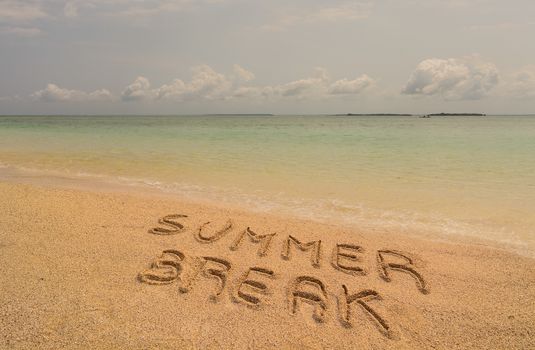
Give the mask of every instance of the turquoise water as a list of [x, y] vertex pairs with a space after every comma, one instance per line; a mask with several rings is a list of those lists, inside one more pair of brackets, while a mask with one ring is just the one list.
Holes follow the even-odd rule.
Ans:
[[262, 211], [280, 211], [321, 220], [388, 230], [479, 236], [528, 249], [535, 248], [535, 116], [439, 117], [421, 119], [416, 117], [270, 116], [34, 116], [28, 117], [0, 117], [0, 163], [10, 168], [37, 169], [70, 176], [94, 177], [102, 180], [151, 186], [177, 195], [227, 202]]

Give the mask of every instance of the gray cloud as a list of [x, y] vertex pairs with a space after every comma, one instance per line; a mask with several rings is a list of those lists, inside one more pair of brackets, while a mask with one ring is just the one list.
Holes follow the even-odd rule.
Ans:
[[275, 93], [273, 87], [269, 86], [262, 87], [252, 86], [243, 86], [235, 89], [232, 95], [232, 98], [255, 99], [261, 98], [268, 99], [274, 97]]
[[72, 17], [77, 17], [79, 12], [79, 9], [82, 5], [77, 1], [67, 1], [64, 6], [63, 10], [65, 17], [74, 18]]
[[440, 59], [436, 58], [427, 59], [419, 63], [415, 70], [411, 74], [408, 81], [402, 91], [403, 94], [414, 95], [439, 95], [448, 100], [473, 100], [485, 97], [498, 84], [499, 78], [498, 70], [493, 63], [483, 61], [477, 57]]
[[363, 1], [355, 0], [353, 1], [347, 1], [337, 4], [333, 1], [327, 6], [319, 6], [296, 9], [284, 8], [284, 14], [279, 16], [271, 23], [262, 26], [263, 30], [276, 31], [287, 29], [289, 27], [301, 24], [324, 22], [351, 21], [367, 18], [370, 16], [373, 5], [373, 1]]
[[6, 102], [19, 101], [21, 100], [20, 96], [16, 95], [14, 96], [0, 96], [0, 102]]
[[531, 99], [535, 98], [535, 66], [527, 66], [513, 74], [508, 78], [506, 85], [506, 92], [512, 97], [522, 99]]
[[5, 35], [12, 35], [22, 37], [36, 37], [41, 35], [42, 34], [42, 30], [38, 28], [32, 27], [2, 27], [4, 28], [0, 28], [0, 34]]
[[42, 9], [40, 2], [36, 1], [26, 1], [6, 0], [2, 0], [0, 3], [0, 21], [13, 22], [26, 22], [41, 18], [48, 17], [47, 13]]
[[131, 17], [148, 17], [157, 15], [163, 13], [167, 13], [180, 11], [186, 8], [192, 2], [185, 0], [180, 0], [170, 1], [160, 0], [154, 1], [148, 1], [126, 6], [126, 8], [120, 10], [113, 13], [116, 15]]
[[145, 0], [141, 1], [121, 0], [69, 0], [64, 3], [63, 11], [65, 16], [70, 18], [77, 17], [87, 9], [91, 9], [95, 14], [114, 17], [145, 18], [155, 17], [161, 14], [168, 14], [192, 9], [203, 5], [226, 2], [222, 0]]

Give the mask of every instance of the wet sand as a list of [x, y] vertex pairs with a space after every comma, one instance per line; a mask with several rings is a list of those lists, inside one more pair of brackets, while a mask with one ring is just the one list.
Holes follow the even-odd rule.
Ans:
[[258, 348], [466, 349], [535, 349], [535, 260], [482, 244], [425, 240], [376, 229], [359, 230], [284, 217], [251, 212], [238, 208], [196, 203], [141, 193], [119, 193], [0, 182], [0, 348], [64, 348], [127, 348], [131, 349]]

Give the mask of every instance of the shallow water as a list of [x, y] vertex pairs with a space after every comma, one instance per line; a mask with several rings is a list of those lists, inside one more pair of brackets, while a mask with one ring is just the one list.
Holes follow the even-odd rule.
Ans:
[[396, 230], [482, 237], [502, 242], [522, 250], [535, 251], [535, 116], [439, 117], [421, 119], [416, 117], [328, 116], [33, 116], [29, 117], [0, 117], [0, 163], [10, 167], [44, 170], [63, 175], [93, 177], [113, 182], [141, 184], [185, 196], [227, 202], [262, 211], [279, 211], [321, 220]]

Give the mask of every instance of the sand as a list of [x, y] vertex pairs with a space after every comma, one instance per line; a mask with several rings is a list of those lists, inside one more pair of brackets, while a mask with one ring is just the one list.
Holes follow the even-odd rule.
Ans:
[[197, 203], [140, 193], [119, 193], [0, 182], [0, 348], [79, 349], [167, 349], [274, 348], [293, 349], [312, 348], [407, 349], [524, 349], [535, 348], [535, 260], [483, 244], [426, 240], [376, 229], [364, 231], [271, 215], [261, 214], [215, 204]]

